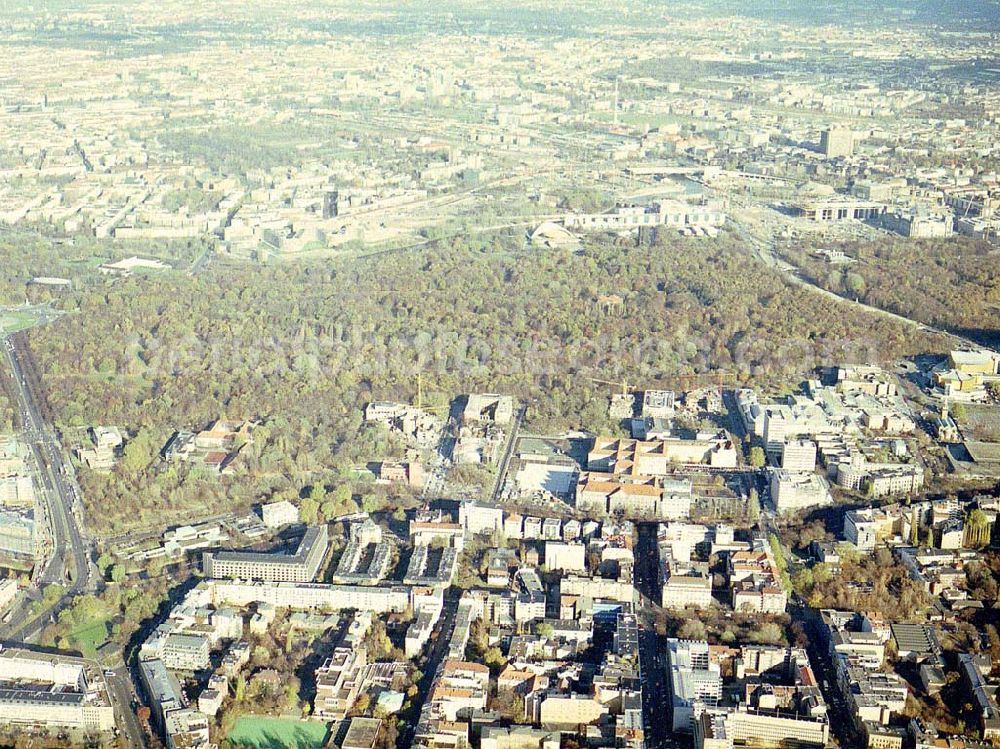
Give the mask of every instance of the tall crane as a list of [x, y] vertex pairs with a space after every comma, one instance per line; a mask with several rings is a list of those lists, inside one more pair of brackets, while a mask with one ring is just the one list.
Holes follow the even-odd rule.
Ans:
[[417, 390], [416, 401], [414, 405], [417, 409], [429, 412], [441, 411], [450, 409], [450, 404], [434, 407], [424, 407], [423, 402], [423, 391], [424, 377], [422, 373], [418, 373], [416, 378], [417, 380]]
[[683, 391], [706, 383], [720, 388], [725, 384], [734, 384], [738, 382], [736, 375], [733, 373], [717, 371], [707, 373], [677, 376], [670, 380], [671, 385], [674, 385], [674, 389]]
[[[737, 374], [729, 372], [716, 371], [701, 374], [679, 375], [668, 379], [664, 387], [678, 391], [682, 391], [701, 386], [709, 386], [713, 385], [718, 388], [728, 385], [738, 384]], [[620, 381], [613, 381], [597, 378], [590, 378], [592, 382], [614, 386], [619, 389], [620, 395], [624, 397], [634, 392], [638, 392], [636, 388], [637, 384], [624, 378]]]
[[620, 393], [623, 397], [628, 395], [634, 391], [635, 383], [630, 383], [627, 379], [623, 378], [620, 382], [610, 381], [597, 378], [590, 378], [592, 382], [620, 387]]

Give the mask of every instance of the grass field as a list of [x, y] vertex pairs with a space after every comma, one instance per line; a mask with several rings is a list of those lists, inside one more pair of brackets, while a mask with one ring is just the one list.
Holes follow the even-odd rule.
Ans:
[[88, 268], [94, 270], [103, 263], [112, 261], [112, 257], [100, 254], [96, 254], [89, 257], [72, 259], [68, 260], [67, 264], [71, 266]]
[[0, 334], [8, 334], [17, 332], [28, 328], [35, 324], [36, 320], [35, 316], [30, 314], [17, 312], [0, 312]]
[[328, 728], [324, 723], [254, 716], [243, 716], [238, 719], [233, 728], [226, 737], [233, 744], [260, 749], [319, 749], [327, 742]]
[[960, 408], [965, 412], [963, 417], [957, 419], [966, 437], [976, 440], [985, 442], [1000, 441], [1000, 406], [980, 404], [965, 404]]
[[108, 626], [106, 620], [100, 620], [89, 622], [71, 631], [67, 638], [72, 646], [81, 651], [85, 657], [91, 658], [95, 657], [96, 650], [108, 640]]
[[33, 566], [33, 564], [22, 560], [11, 558], [4, 558], [0, 567], [0, 568], [12, 570], [20, 572], [30, 573]]
[[[666, 113], [629, 111], [618, 113], [618, 123], [635, 126], [646, 125], [653, 128], [660, 128], [667, 125], [682, 124], [686, 121], [694, 118], [689, 118], [682, 115], [674, 115]], [[609, 123], [614, 122], [614, 114], [610, 112], [595, 112], [590, 114], [593, 120]]]

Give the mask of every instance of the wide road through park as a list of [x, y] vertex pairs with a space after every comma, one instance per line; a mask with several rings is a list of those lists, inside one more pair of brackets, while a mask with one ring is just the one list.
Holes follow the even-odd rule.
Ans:
[[46, 421], [44, 407], [33, 365], [23, 334], [16, 334], [3, 340], [3, 359], [10, 377], [12, 404], [22, 421], [21, 439], [29, 446], [37, 468], [36, 475], [40, 497], [50, 521], [51, 546], [49, 555], [34, 578], [39, 593], [44, 597], [46, 587], [56, 584], [66, 586], [63, 595], [47, 604], [42, 610], [31, 612], [27, 600], [23, 598], [0, 631], [0, 637], [11, 640], [25, 640], [36, 632], [76, 594], [92, 590], [93, 584], [90, 542], [83, 531], [82, 506], [70, 464], [52, 426]]

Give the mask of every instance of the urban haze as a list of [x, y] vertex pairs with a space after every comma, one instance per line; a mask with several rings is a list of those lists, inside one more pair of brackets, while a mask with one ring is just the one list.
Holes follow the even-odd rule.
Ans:
[[1000, 745], [1000, 4], [995, 0], [509, 0], [160, 0], [0, 0], [0, 746], [36, 749], [983, 749]]

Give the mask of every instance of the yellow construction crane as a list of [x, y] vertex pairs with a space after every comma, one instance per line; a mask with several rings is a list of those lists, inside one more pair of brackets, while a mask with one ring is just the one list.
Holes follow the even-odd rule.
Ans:
[[725, 384], [734, 384], [738, 382], [735, 374], [724, 372], [711, 372], [707, 373], [692, 375], [683, 375], [672, 378], [669, 382], [675, 390], [686, 390], [691, 388], [692, 384], [696, 387], [704, 384], [713, 385], [720, 388]]
[[612, 381], [596, 378], [590, 378], [592, 382], [615, 386], [621, 388], [621, 396], [626, 396], [634, 390], [635, 384], [630, 382], [624, 378], [619, 382]]
[[432, 412], [446, 410], [450, 410], [450, 403], [443, 406], [431, 407], [425, 408], [423, 404], [423, 388], [424, 378], [422, 373], [417, 373], [417, 393], [415, 407], [418, 409], [428, 412]]
[[[678, 391], [683, 391], [698, 387], [713, 386], [721, 389], [725, 385], [731, 385], [738, 384], [738, 377], [733, 373], [717, 371], [699, 374], [681, 375], [668, 379], [664, 387]], [[592, 382], [614, 386], [620, 390], [620, 394], [624, 397], [636, 391], [636, 383], [630, 382], [624, 378], [620, 381], [613, 381], [597, 378], [590, 378]]]

